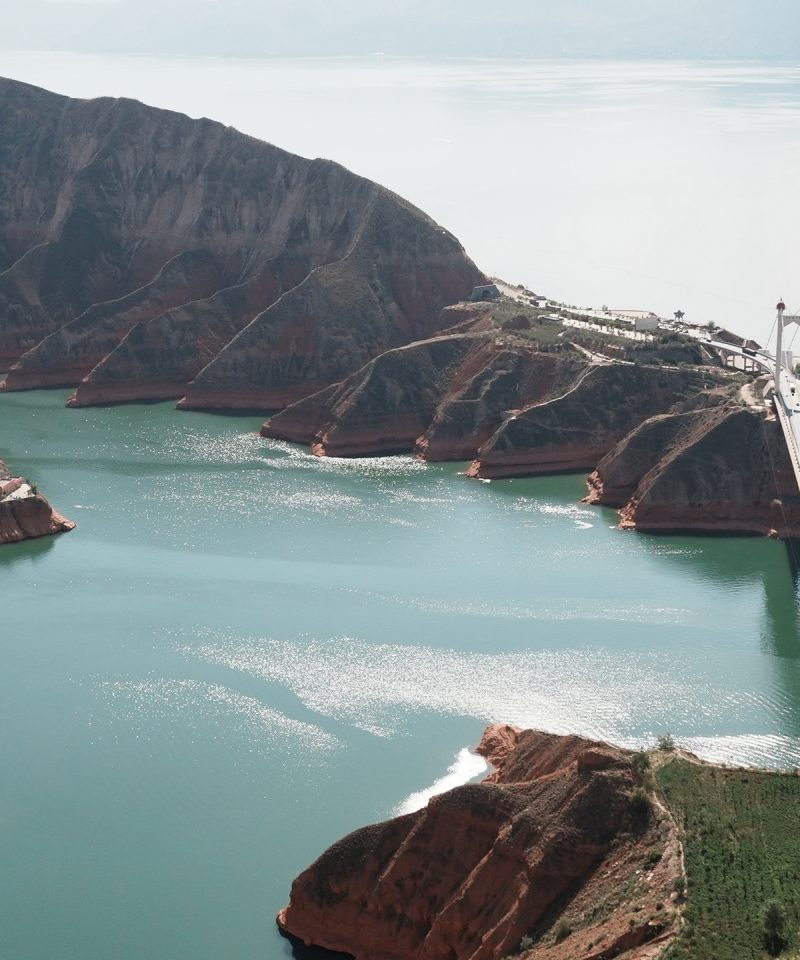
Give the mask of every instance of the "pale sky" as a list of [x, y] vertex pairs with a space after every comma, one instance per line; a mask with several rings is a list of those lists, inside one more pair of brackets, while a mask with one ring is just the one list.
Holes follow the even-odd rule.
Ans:
[[795, 59], [800, 28], [800, 5], [794, 0], [557, 0], [501, 0], [494, 5], [478, 0], [214, 0], [9, 0], [4, 5], [0, 49], [45, 49], [108, 53], [252, 56], [365, 55], [380, 50], [391, 55], [646, 58], [719, 58]]

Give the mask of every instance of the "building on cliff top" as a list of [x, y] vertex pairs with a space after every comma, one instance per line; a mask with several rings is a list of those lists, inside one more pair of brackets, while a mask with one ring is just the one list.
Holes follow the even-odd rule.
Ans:
[[470, 301], [475, 302], [498, 299], [501, 296], [500, 291], [496, 284], [488, 284], [474, 287], [470, 296]]
[[641, 310], [614, 309], [609, 311], [614, 316], [625, 321], [633, 324], [635, 331], [640, 332], [655, 331], [659, 326], [661, 319], [658, 315], [651, 311]]
[[23, 486], [24, 482], [24, 478], [9, 478], [5, 480], [0, 480], [0, 501], [9, 497]]

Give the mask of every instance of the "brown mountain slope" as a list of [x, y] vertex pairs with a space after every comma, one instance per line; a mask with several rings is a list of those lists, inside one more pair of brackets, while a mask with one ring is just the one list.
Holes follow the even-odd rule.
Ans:
[[6, 389], [22, 389], [73, 385], [88, 375], [121, 341], [138, 324], [159, 316], [172, 308], [199, 298], [210, 297], [222, 282], [221, 270], [213, 257], [205, 250], [179, 254], [166, 263], [151, 282], [121, 298], [93, 305], [78, 317], [66, 323], [24, 354], [8, 375]]
[[[262, 429], [261, 435], [311, 444], [313, 451], [319, 455], [362, 456], [414, 451], [418, 456], [433, 460], [466, 460], [475, 456], [481, 444], [499, 427], [510, 411], [566, 389], [587, 363], [576, 354], [542, 354], [528, 341], [494, 330], [484, 330], [485, 323], [479, 318], [476, 329], [439, 336], [383, 353], [341, 382], [296, 403], [271, 418]], [[444, 319], [452, 319], [452, 311], [446, 311]]]
[[343, 378], [383, 350], [431, 335], [441, 328], [441, 308], [467, 295], [476, 280], [476, 269], [466, 257], [455, 251], [453, 238], [403, 201], [386, 191], [377, 190], [355, 243], [345, 257], [312, 271], [306, 279], [252, 321], [197, 377], [180, 406], [195, 408], [223, 406], [279, 408]]
[[82, 382], [74, 403], [182, 395], [189, 380], [205, 370], [190, 402], [197, 406], [273, 405], [341, 378], [380, 351], [434, 332], [440, 308], [467, 295], [483, 277], [450, 234], [391, 192], [328, 161], [303, 159], [208, 120], [197, 120], [123, 99], [73, 100], [9, 80], [0, 81], [0, 367], [11, 367], [6, 389]]
[[713, 374], [705, 368], [673, 369], [634, 365], [613, 364], [593, 366], [563, 396], [531, 406], [505, 422], [481, 448], [469, 474], [483, 479], [555, 473], [573, 470], [592, 470], [600, 459], [623, 437], [647, 418], [668, 409], [678, 401], [694, 396], [712, 383]]

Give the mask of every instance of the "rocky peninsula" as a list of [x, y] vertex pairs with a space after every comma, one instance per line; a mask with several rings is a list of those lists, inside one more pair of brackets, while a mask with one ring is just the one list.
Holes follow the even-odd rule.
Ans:
[[[655, 750], [634, 752], [575, 736], [561, 736], [497, 724], [488, 728], [477, 748], [496, 769], [484, 782], [458, 787], [431, 799], [423, 810], [355, 831], [335, 844], [294, 880], [289, 905], [278, 914], [279, 928], [289, 936], [363, 960], [603, 960], [653, 960], [661, 956], [676, 960], [732, 960], [780, 953], [797, 913], [798, 879], [791, 860], [800, 843], [793, 825], [800, 797], [800, 779], [793, 774], [716, 766], [676, 748], [670, 736], [662, 736]], [[784, 896], [777, 908], [787, 927], [778, 933], [761, 918], [776, 889]]]
[[339, 383], [288, 406], [263, 424], [262, 436], [305, 443], [319, 456], [366, 456], [406, 452], [428, 461], [468, 461], [467, 476], [491, 480], [569, 472], [588, 473], [588, 502], [618, 508], [621, 529], [751, 534], [794, 538], [800, 535], [800, 496], [779, 427], [765, 399], [748, 387], [748, 400], [742, 399], [747, 377], [725, 367], [721, 357], [698, 340], [670, 336], [654, 337], [635, 348], [560, 325], [558, 317], [524, 305], [525, 297], [505, 298], [493, 304], [464, 304], [441, 311], [441, 334], [379, 355]]
[[[423, 810], [357, 831], [336, 844], [294, 881], [289, 906], [278, 915], [280, 928], [306, 942], [349, 954], [359, 960], [493, 960], [517, 952], [524, 940], [523, 955], [533, 958], [604, 960], [616, 956], [646, 956], [635, 951], [644, 944], [664, 943], [675, 932], [677, 916], [671, 897], [675, 877], [682, 872], [676, 827], [669, 816], [637, 790], [639, 777], [630, 752], [574, 736], [563, 737], [496, 724], [486, 730], [478, 749], [496, 769], [483, 783], [462, 786], [430, 800]], [[596, 909], [616, 888], [623, 902]], [[648, 862], [649, 851], [657, 849], [659, 855]]]
[[26, 478], [13, 475], [5, 463], [0, 460], [0, 545], [74, 530], [75, 524], [61, 516]]

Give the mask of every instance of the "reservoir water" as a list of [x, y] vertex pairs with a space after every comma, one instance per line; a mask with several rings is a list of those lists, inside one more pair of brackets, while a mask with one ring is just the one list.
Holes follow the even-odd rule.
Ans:
[[303, 449], [257, 437], [258, 419], [176, 412], [171, 404], [65, 410], [65, 390], [0, 396], [1, 454], [36, 482], [78, 527], [72, 534], [0, 548], [0, 835], [0, 956], [15, 960], [271, 960], [292, 955], [272, 925], [294, 875], [343, 832], [422, 802], [437, 780], [442, 788], [482, 769], [467, 752], [489, 720], [503, 720], [645, 745], [665, 731], [706, 757], [762, 764], [800, 765], [800, 653], [794, 584], [784, 544], [768, 540], [653, 537], [618, 532], [613, 511], [582, 506], [583, 479], [577, 476], [481, 483], [460, 476], [461, 465], [426, 465], [405, 457], [352, 461], [315, 459]]
[[[423, 465], [403, 456], [376, 460], [317, 460], [299, 448], [258, 438], [259, 420], [174, 412], [170, 404], [67, 411], [59, 391], [0, 396], [0, 455], [36, 482], [78, 529], [58, 538], [0, 548], [0, 958], [8, 960], [272, 960], [291, 955], [272, 924], [294, 875], [335, 838], [360, 825], [423, 802], [428, 794], [481, 770], [468, 750], [489, 720], [503, 720], [645, 745], [665, 731], [706, 757], [746, 763], [800, 765], [800, 653], [795, 584], [784, 545], [766, 540], [661, 538], [619, 533], [614, 512], [580, 505], [584, 479], [576, 476], [482, 484], [460, 476], [461, 465]], [[122, 95], [216, 119], [300, 153], [332, 157], [406, 195], [456, 233], [483, 268], [576, 303], [686, 311], [689, 320], [715, 320], [763, 340], [778, 294], [793, 307], [794, 230], [800, 209], [794, 166], [800, 139], [800, 70], [796, 65], [483, 61], [289, 61], [157, 60], [2, 53], [0, 73], [76, 96]]]

